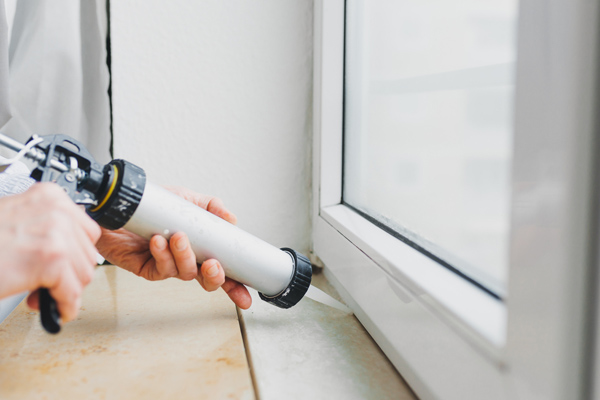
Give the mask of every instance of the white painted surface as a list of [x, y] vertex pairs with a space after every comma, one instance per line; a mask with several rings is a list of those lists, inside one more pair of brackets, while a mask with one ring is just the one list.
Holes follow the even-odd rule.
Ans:
[[504, 385], [501, 373], [502, 363], [494, 353], [491, 345], [471, 334], [437, 304], [433, 296], [407, 284], [408, 279], [399, 280], [381, 267], [383, 259], [376, 259], [377, 263], [338, 231], [323, 218], [319, 218], [314, 228], [315, 251], [325, 264], [327, 276], [357, 317], [420, 399], [476, 400], [483, 399], [515, 399], [509, 387]]
[[[473, 340], [474, 345], [483, 347], [494, 358], [498, 358], [497, 349], [505, 345], [506, 337], [506, 309], [505, 304], [430, 258], [401, 242], [344, 205], [335, 205], [321, 209], [321, 216], [326, 222], [338, 231], [350, 242], [359, 248], [369, 257], [377, 261], [381, 269], [390, 276], [388, 283], [392, 290], [403, 292], [403, 286], [417, 293], [419, 298], [430, 306], [444, 319], [455, 325]], [[332, 270], [334, 265], [328, 265]], [[339, 248], [337, 252], [344, 252]]]
[[[330, 129], [337, 126], [331, 119], [342, 120], [337, 104], [341, 103], [343, 94], [329, 83], [339, 81], [343, 60], [330, 56], [339, 50], [330, 38], [344, 31], [339, 19], [344, 13], [344, 0], [316, 1], [315, 13], [316, 41], [322, 44], [315, 46], [315, 98], [314, 155], [316, 161], [314, 176], [315, 198], [313, 227], [315, 253], [325, 263], [327, 276], [421, 399], [588, 399], [592, 388], [589, 356], [598, 336], [591, 328], [596, 297], [589, 282], [597, 267], [591, 254], [597, 247], [593, 233], [597, 231], [597, 118], [597, 53], [598, 3], [581, 0], [573, 1], [523, 2], [519, 14], [519, 53], [517, 71], [515, 142], [511, 228], [511, 245], [506, 346], [497, 349], [479, 346], [474, 337], [450, 323], [428, 298], [432, 293], [418, 291], [410, 280], [395, 282], [390, 278], [386, 255], [380, 254], [349, 235], [357, 226], [341, 229], [340, 221], [324, 207], [337, 205], [329, 195], [342, 186], [342, 180], [332, 181], [340, 167], [334, 163], [342, 149], [340, 132]], [[411, 264], [414, 257], [402, 256], [396, 262]]]
[[279, 247], [286, 246], [305, 252], [309, 247], [310, 217], [310, 156], [312, 73], [312, 1], [283, 2], [278, 0], [242, 1], [149, 1], [121, 0], [111, 2], [111, 20], [115, 156], [129, 160], [143, 167], [155, 183], [183, 185], [200, 192], [219, 196], [238, 217], [239, 226]]

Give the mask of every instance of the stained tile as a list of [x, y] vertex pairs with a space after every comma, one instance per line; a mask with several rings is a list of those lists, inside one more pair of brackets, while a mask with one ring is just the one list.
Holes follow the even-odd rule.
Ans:
[[[414, 400], [414, 395], [386, 357], [355, 317], [306, 298], [291, 309], [282, 310], [264, 302], [253, 291], [253, 305], [251, 309], [241, 312], [246, 343], [253, 370], [253, 374], [258, 395], [263, 400], [294, 399], [380, 399]], [[340, 300], [334, 290], [321, 273], [313, 277], [313, 284]]]
[[207, 293], [195, 281], [187, 282], [172, 279], [159, 282], [148, 282], [116, 267], [109, 266], [97, 269], [94, 281], [84, 292], [83, 305], [77, 320], [65, 325], [61, 333], [54, 336], [45, 333], [39, 324], [39, 314], [31, 312], [23, 302], [0, 326], [0, 399], [40, 398], [53, 399], [151, 399], [221, 398], [254, 399], [254, 392], [235, 308], [223, 292]]

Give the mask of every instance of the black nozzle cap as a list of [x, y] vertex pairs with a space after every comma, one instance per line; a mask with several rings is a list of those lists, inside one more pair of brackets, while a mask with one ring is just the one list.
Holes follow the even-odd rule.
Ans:
[[288, 252], [292, 256], [294, 263], [294, 270], [292, 278], [287, 288], [277, 295], [272, 297], [259, 293], [261, 299], [278, 307], [286, 309], [292, 307], [302, 299], [310, 287], [312, 276], [312, 265], [308, 258], [302, 254], [290, 248], [282, 248], [281, 250]]
[[110, 162], [106, 167], [106, 173], [111, 173], [113, 165], [117, 169], [118, 173], [117, 181], [115, 182], [113, 192], [104, 196], [108, 196], [104, 205], [97, 210], [88, 210], [88, 214], [100, 225], [105, 228], [112, 230], [118, 229], [122, 227], [130, 220], [141, 201], [144, 192], [146, 181], [146, 175], [143, 169], [125, 160], [118, 159]]

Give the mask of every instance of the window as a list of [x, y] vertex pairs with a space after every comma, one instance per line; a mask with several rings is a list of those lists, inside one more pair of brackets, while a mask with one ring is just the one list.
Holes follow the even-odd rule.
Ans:
[[517, 2], [513, 0], [486, 2], [471, 0], [455, 2], [441, 1], [370, 1], [350, 0], [346, 2], [344, 150], [344, 202], [381, 223], [415, 246], [442, 260], [497, 296], [504, 298], [508, 257], [510, 187], [509, 182], [512, 153], [512, 120], [516, 39]]
[[404, 0], [388, 1], [327, 0], [315, 2], [314, 213], [314, 252], [325, 262], [325, 272], [400, 372], [421, 398], [551, 399], [586, 398], [594, 391], [591, 350], [595, 345], [595, 283], [597, 236], [596, 92], [598, 4], [566, 1], [536, 2], [456, 0], [452, 2]]

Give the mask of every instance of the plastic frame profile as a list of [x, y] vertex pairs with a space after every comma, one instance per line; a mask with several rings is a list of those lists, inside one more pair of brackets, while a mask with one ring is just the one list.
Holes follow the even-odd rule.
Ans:
[[418, 251], [397, 240], [342, 204], [344, 45], [345, 4], [344, 0], [319, 0], [315, 2], [313, 197], [313, 244], [316, 255], [323, 260], [327, 276], [415, 392], [423, 399], [575, 399], [588, 397], [592, 391], [594, 374], [592, 370], [595, 325], [596, 241], [598, 206], [595, 196], [598, 191], [596, 129], [598, 48], [598, 2], [555, 0], [544, 2], [522, 1], [520, 5], [512, 194], [510, 269], [507, 304], [502, 303], [464, 281]]

